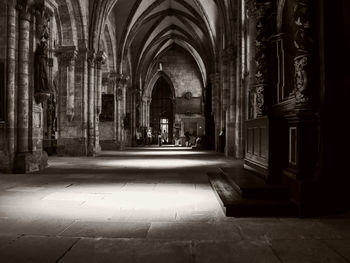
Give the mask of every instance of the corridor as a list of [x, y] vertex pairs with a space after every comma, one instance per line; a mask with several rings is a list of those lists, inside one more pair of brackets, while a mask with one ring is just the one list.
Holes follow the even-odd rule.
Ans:
[[350, 214], [334, 217], [306, 219], [290, 218], [226, 218], [208, 182], [207, 173], [216, 171], [221, 167], [229, 167], [242, 165], [240, 161], [229, 159], [218, 153], [193, 150], [188, 148], [162, 147], [145, 147], [143, 148], [130, 148], [125, 151], [105, 151], [96, 157], [51, 157], [47, 169], [38, 173], [30, 174], [1, 174], [0, 182], [0, 262], [144, 262], [295, 262], [350, 262]]

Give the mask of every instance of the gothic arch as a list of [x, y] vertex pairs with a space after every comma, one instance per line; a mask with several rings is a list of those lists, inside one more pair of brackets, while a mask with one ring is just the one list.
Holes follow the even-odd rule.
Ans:
[[174, 98], [175, 100], [176, 96], [175, 89], [173, 84], [170, 78], [166, 73], [162, 71], [158, 71], [151, 79], [147, 85], [145, 91], [144, 89], [143, 97], [151, 98], [152, 96], [152, 92], [154, 88], [155, 85], [160, 78], [162, 78], [168, 83], [171, 90], [173, 100]]

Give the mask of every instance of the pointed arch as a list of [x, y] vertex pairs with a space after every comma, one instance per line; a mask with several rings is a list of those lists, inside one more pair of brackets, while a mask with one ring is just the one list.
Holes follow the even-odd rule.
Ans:
[[152, 97], [152, 93], [155, 85], [160, 78], [162, 78], [168, 83], [171, 90], [172, 98], [175, 99], [176, 97], [176, 95], [174, 85], [171, 80], [170, 78], [165, 72], [161, 71], [157, 71], [150, 80], [146, 86], [146, 87], [143, 94], [144, 97], [148, 97], [148, 98]]

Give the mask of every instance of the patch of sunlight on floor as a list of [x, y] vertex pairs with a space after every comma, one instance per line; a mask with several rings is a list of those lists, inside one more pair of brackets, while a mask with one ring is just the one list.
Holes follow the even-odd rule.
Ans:
[[116, 160], [107, 160], [99, 161], [98, 164], [102, 166], [106, 166], [118, 168], [128, 168], [151, 169], [168, 169], [177, 168], [198, 167], [208, 165], [213, 165], [221, 163], [218, 161], [192, 160], [190, 159], [168, 158], [164, 159], [141, 158], [143, 159]]
[[[191, 213], [195, 214], [196, 207], [202, 211], [214, 211], [219, 207], [212, 190], [196, 190], [193, 186], [185, 184], [160, 184], [153, 185], [140, 183], [131, 187], [121, 188], [112, 192], [110, 191], [111, 185], [96, 184], [94, 191], [96, 194], [90, 192], [84, 191], [84, 186], [80, 186], [76, 191], [58, 191], [52, 192], [43, 198], [34, 200], [29, 198], [25, 205], [17, 208], [21, 210], [16, 213], [27, 214], [35, 214], [48, 217], [84, 220], [84, 221], [95, 220], [98, 218], [105, 220], [114, 216], [118, 217], [123, 216], [125, 212], [130, 214], [128, 219], [139, 218], [141, 213], [136, 211], [142, 211], [142, 217], [146, 219], [158, 218], [176, 212], [181, 212], [186, 211], [191, 217]], [[90, 190], [92, 185], [87, 186]]]

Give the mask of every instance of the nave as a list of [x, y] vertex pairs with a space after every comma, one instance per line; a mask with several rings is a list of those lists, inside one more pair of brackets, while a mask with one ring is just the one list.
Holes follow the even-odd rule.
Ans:
[[50, 157], [47, 170], [28, 175], [20, 174], [3, 175], [0, 180], [0, 262], [7, 262], [182, 262], [349, 262], [350, 214], [345, 214], [329, 217], [302, 219], [290, 217], [280, 218], [246, 218], [226, 217], [209, 183], [207, 173], [216, 172], [220, 168], [241, 167], [241, 161], [226, 158], [223, 154], [168, 146], [170, 147], [149, 147], [129, 148], [124, 151], [102, 151], [98, 157]]

